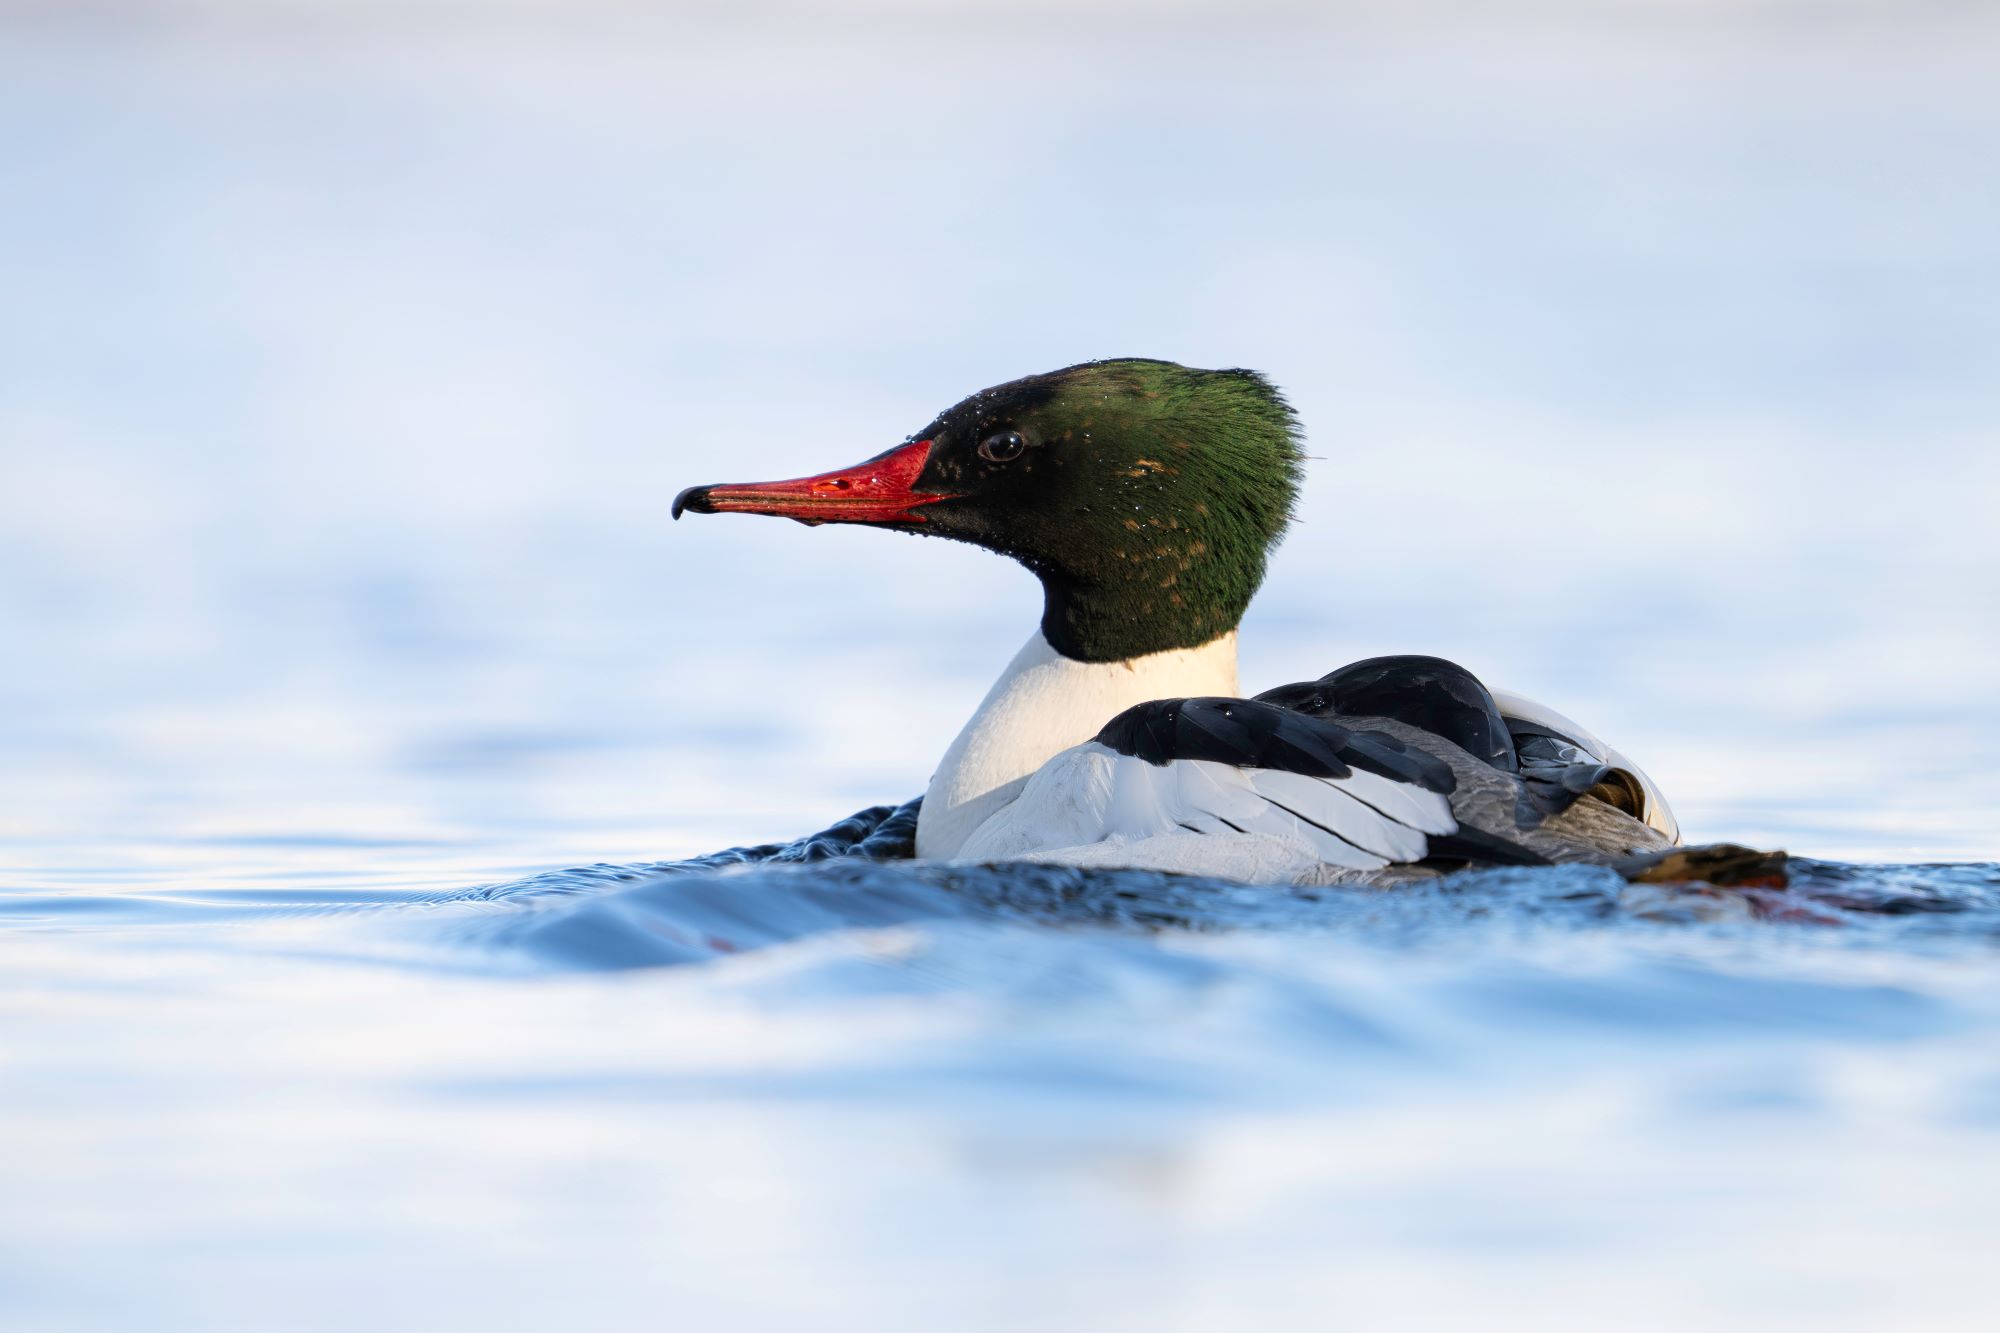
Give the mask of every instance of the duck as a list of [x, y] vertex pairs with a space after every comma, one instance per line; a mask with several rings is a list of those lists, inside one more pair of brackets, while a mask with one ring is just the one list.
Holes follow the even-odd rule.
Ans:
[[1636, 764], [1554, 709], [1488, 686], [1462, 665], [1420, 653], [1372, 658], [1244, 698], [1238, 682], [1238, 628], [1295, 513], [1306, 464], [1299, 416], [1267, 376], [1248, 369], [1201, 369], [1153, 358], [1094, 360], [1002, 383], [967, 396], [895, 446], [854, 466], [790, 480], [689, 486], [674, 499], [671, 514], [753, 514], [817, 524], [844, 523], [969, 543], [1015, 560], [1041, 581], [1041, 622], [945, 749], [917, 810], [915, 855], [960, 863], [1036, 862], [1146, 869], [1278, 885], [1392, 880], [1474, 867], [1654, 859], [1682, 839], [1661, 789]]

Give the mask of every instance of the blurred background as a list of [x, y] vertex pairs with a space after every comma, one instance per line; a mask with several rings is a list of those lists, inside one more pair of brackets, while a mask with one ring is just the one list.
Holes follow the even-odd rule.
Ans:
[[[1328, 4], [1066, 1], [646, 4], [603, 0], [0, 0], [0, 877], [50, 891], [447, 889], [566, 864], [671, 857], [807, 832], [862, 805], [908, 798], [1039, 613], [1033, 580], [983, 552], [859, 531], [667, 515], [683, 485], [821, 470], [878, 452], [972, 389], [1083, 359], [1131, 354], [1266, 371], [1300, 409], [1314, 457], [1302, 514], [1244, 628], [1245, 686], [1256, 690], [1378, 652], [1437, 652], [1578, 718], [1652, 770], [1690, 834], [1863, 860], [1990, 859], [2000, 851], [2000, 81], [2000, 6], [1978, 0], [1344, 0]], [[1210, 1216], [1257, 1216], [1230, 1262], [1283, 1302], [1312, 1287], [1313, 1255], [1259, 1248], [1293, 1231], [1265, 1143], [1323, 1152], [1318, 1130], [1235, 1127], [1205, 1185], [1149, 1154], [1088, 1158], [1083, 1188], [1020, 1144], [955, 1139], [949, 1168], [907, 1161], [861, 1183], [787, 1136], [720, 1113], [647, 1169], [700, 1179], [701, 1142], [759, 1161], [705, 1225], [760, 1254], [779, 1199], [795, 1240], [901, 1235], [941, 1169], [1041, 1181], [938, 1212], [948, 1235], [997, 1244], [992, 1268], [950, 1269], [1004, 1323], [1012, 1263], [1036, 1266], [1035, 1226], [1138, 1273], [1199, 1228], [1113, 1252], [1130, 1200], [1198, 1197]], [[356, 1009], [350, 979], [321, 981], [299, 1078], [394, 1051], [413, 1069], [504, 1014], [544, 1073], [631, 1002], [600, 994], [500, 1002], [384, 979]], [[577, 1121], [528, 1100], [495, 1134], [519, 1172], [542, 1160], [537, 1115], [623, 1146], [564, 1175], [567, 1216], [598, 1222], [653, 1123], [615, 1093]], [[331, 1154], [307, 1183], [366, 1213], [387, 1160], [422, 1176], [428, 1122], [341, 1117], [301, 1092], [309, 1123], [379, 1133], [377, 1175]], [[8, 1234], [45, 1237], [17, 1283], [86, 1256], [115, 1190], [58, 1226], [73, 1180], [47, 1175]], [[1345, 1289], [1378, 1315], [1431, 1275], [1417, 1247]], [[1158, 1328], [1242, 1316], [1220, 1289], [1183, 1287], [1142, 1312]], [[1116, 1291], [1054, 1265], [1038, 1297], [1105, 1327]], [[1486, 1277], [1513, 1291], [1501, 1188], [1471, 1242]], [[405, 1289], [538, 1249], [473, 1227], [482, 1241]], [[1808, 1215], [1818, 1159], [1788, 1162], [1773, 1231]], [[527, 1200], [437, 1187], [441, 1219], [492, 1219]], [[1370, 1141], [1419, 1156], [1455, 1118], [1433, 1108]], [[1948, 1195], [1954, 1148], [1929, 1163], [1942, 1195], [1877, 1195], [1879, 1227]], [[69, 1070], [44, 991], [8, 1011]], [[51, 1158], [134, 1171], [180, 1139]], [[585, 1231], [607, 1271], [652, 1262], [622, 1231]], [[121, 1097], [117, 1062], [37, 1086]], [[246, 1182], [277, 1158], [228, 1156], [228, 1118], [198, 1124]], [[215, 1054], [214, 1012], [158, 1051]], [[1573, 1241], [1622, 1216], [1587, 1202], [1560, 1219]], [[71, 1123], [59, 1096], [16, 1144]], [[772, 1269], [745, 1260], [706, 1279], [763, 1283]], [[1842, 1242], [1814, 1261], [1847, 1272], [1865, 1251]], [[152, 1248], [162, 1282], [196, 1251]], [[383, 1047], [415, 1004], [431, 1026]], [[161, 1166], [149, 1209], [188, 1183]], [[632, 1309], [609, 1276], [596, 1315]], [[807, 1024], [779, 1044], [849, 1041]], [[1474, 1172], [1494, 1143], [1452, 1139]], [[832, 1249], [859, 1273], [888, 1252]], [[45, 1328], [74, 1294], [46, 1285]]]
[[1570, 3], [649, 5], [598, 0], [307, 0], [14, 4], [0, 29], [0, 825], [17, 866], [225, 869], [231, 840], [335, 835], [434, 842], [521, 862], [671, 855], [796, 831], [922, 789], [936, 754], [1035, 621], [1038, 591], [1026, 574], [969, 548], [742, 520], [668, 524], [670, 497], [688, 483], [815, 470], [877, 452], [971, 389], [1086, 358], [1131, 354], [1264, 369], [1293, 396], [1316, 454], [1303, 514], [1245, 628], [1245, 685], [1259, 689], [1377, 651], [1434, 651], [1571, 713], [1655, 770], [1692, 834], [1864, 857], [1989, 855], [2000, 840], [1999, 600], [2000, 104], [1991, 73], [2000, 12], [1985, 3]]

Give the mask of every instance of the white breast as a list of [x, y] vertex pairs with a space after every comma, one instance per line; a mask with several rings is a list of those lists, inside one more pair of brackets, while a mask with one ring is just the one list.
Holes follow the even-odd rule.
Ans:
[[979, 824], [1019, 795], [1028, 777], [1059, 753], [1090, 739], [1111, 719], [1132, 705], [1162, 698], [1238, 695], [1236, 637], [1233, 631], [1199, 648], [1174, 650], [1114, 663], [1083, 663], [1060, 655], [1038, 631], [1015, 657], [943, 757], [925, 795], [917, 832], [918, 855], [936, 858], [956, 857]]

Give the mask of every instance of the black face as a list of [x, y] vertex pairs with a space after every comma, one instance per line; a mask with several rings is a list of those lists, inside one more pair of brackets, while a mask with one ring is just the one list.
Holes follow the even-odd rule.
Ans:
[[925, 508], [911, 530], [972, 542], [1014, 557], [1041, 574], [1059, 573], [1073, 562], [1063, 549], [1080, 537], [1075, 522], [1089, 517], [1088, 499], [1077, 494], [1079, 477], [1100, 460], [1060, 409], [1054, 387], [1038, 379], [1020, 381], [981, 392], [954, 406], [911, 438], [931, 445], [914, 489], [952, 497]]
[[1091, 363], [986, 389], [953, 406], [903, 445], [856, 468], [792, 482], [690, 489], [675, 504], [679, 510], [768, 512], [809, 522], [850, 521], [971, 542], [1015, 558], [1039, 576], [1048, 592], [1043, 631], [1061, 652], [1087, 660], [1114, 660], [1205, 642], [1234, 627], [1262, 575], [1265, 557], [1289, 517], [1299, 465], [1293, 417], [1268, 383], [1246, 371], [1200, 371], [1154, 360]]

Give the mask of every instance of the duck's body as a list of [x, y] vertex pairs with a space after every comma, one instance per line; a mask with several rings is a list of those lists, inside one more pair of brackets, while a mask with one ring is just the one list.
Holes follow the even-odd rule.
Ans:
[[816, 522], [862, 522], [976, 542], [1016, 557], [1044, 580], [1044, 620], [946, 751], [924, 798], [915, 844], [919, 856], [988, 861], [1022, 859], [1193, 872], [1260, 882], [1310, 882], [1427, 871], [1467, 863], [1610, 860], [1672, 843], [1678, 834], [1663, 798], [1639, 770], [1564, 717], [1517, 697], [1493, 694], [1466, 670], [1434, 658], [1378, 658], [1249, 699], [1237, 698], [1236, 624], [1262, 576], [1265, 555], [1288, 522], [1300, 461], [1291, 411], [1260, 376], [1130, 360], [1088, 364], [990, 389], [954, 407], [908, 443], [859, 467], [790, 482], [692, 488], [675, 501], [681, 510], [762, 512]]
[[[925, 794], [916, 837], [919, 856], [974, 861], [1030, 860], [1144, 868], [1270, 882], [1314, 882], [1377, 876], [1395, 866], [1614, 859], [1673, 842], [1678, 832], [1670, 810], [1643, 773], [1579, 726], [1524, 699], [1494, 695], [1463, 669], [1434, 658], [1374, 659], [1330, 673], [1322, 682], [1279, 688], [1251, 700], [1237, 698], [1234, 633], [1197, 649], [1167, 651], [1126, 663], [1094, 664], [1067, 660], [1038, 635], [1021, 650], [947, 752]], [[1385, 753], [1341, 756], [1342, 732], [1386, 739]]]

